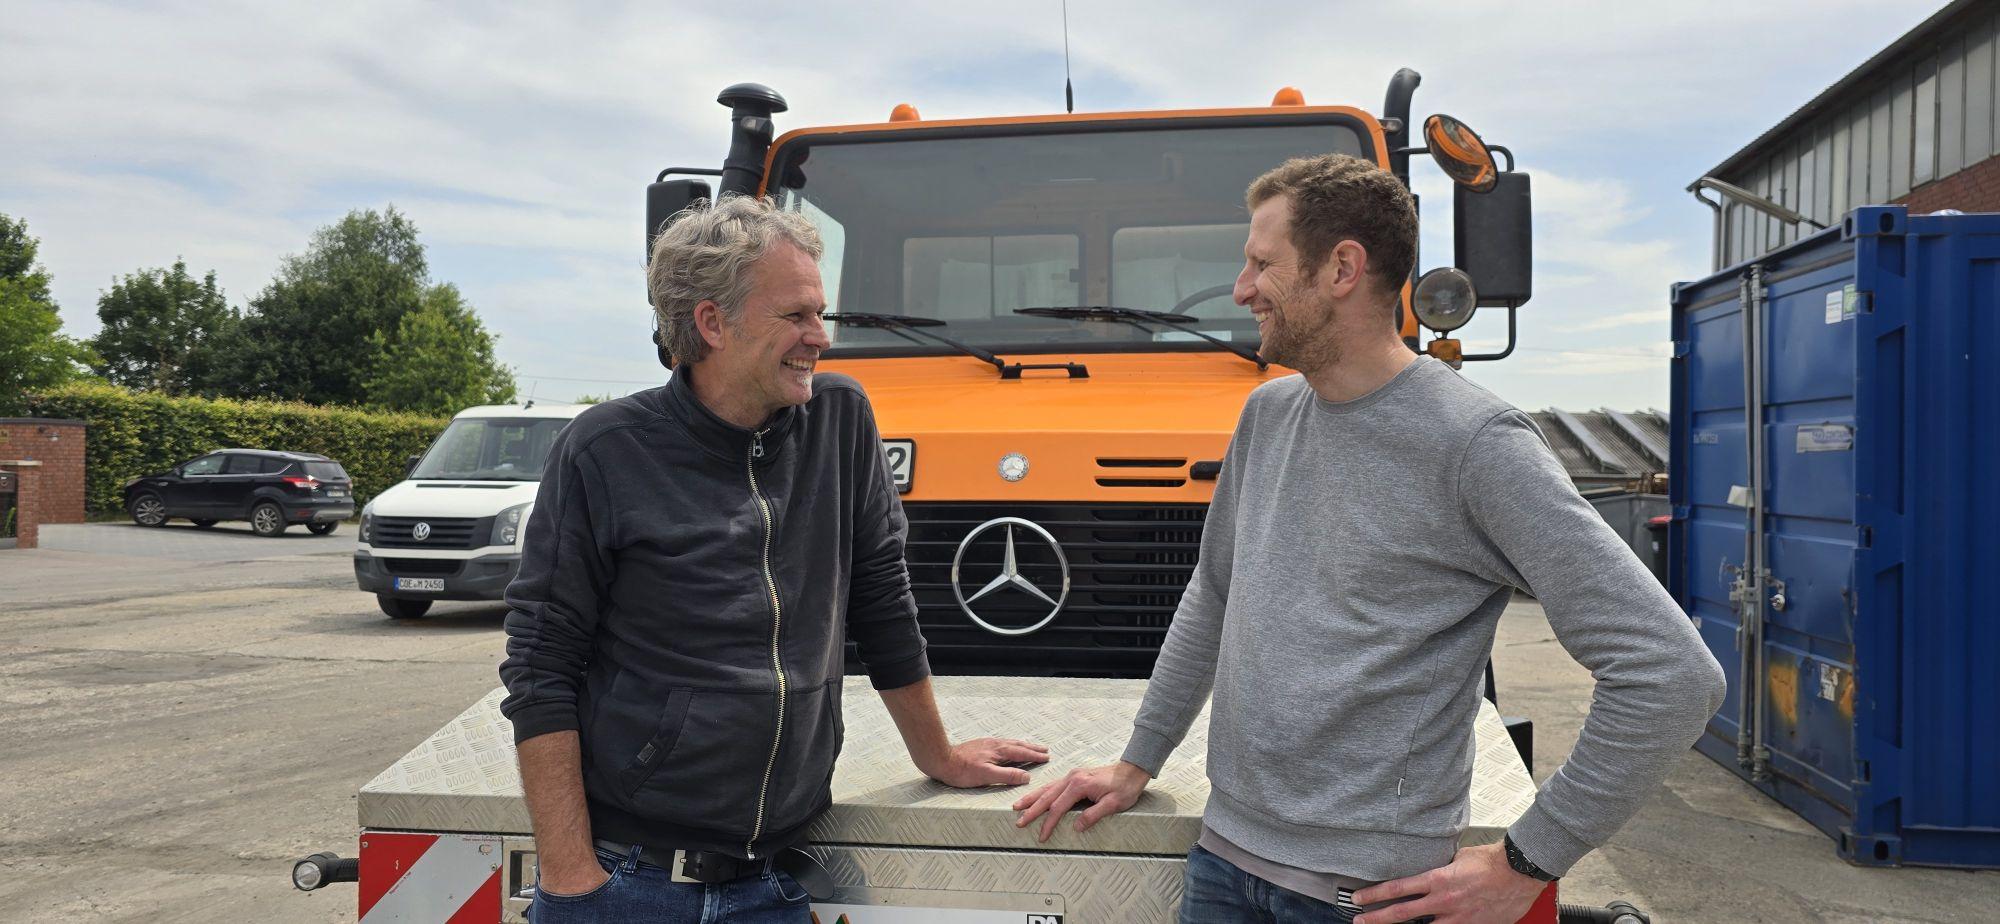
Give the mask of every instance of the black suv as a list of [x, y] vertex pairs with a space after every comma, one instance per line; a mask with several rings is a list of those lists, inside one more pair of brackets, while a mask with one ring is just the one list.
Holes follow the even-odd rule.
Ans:
[[323, 455], [248, 449], [219, 450], [178, 465], [168, 472], [135, 479], [124, 485], [124, 504], [135, 522], [143, 526], [161, 526], [171, 517], [184, 517], [204, 529], [221, 520], [247, 520], [259, 536], [278, 536], [294, 523], [303, 524], [313, 535], [327, 535], [355, 512], [350, 479], [341, 465]]

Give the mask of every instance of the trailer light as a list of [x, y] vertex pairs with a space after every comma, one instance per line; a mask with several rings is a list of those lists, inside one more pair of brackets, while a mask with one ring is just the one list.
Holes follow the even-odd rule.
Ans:
[[1424, 273], [1417, 281], [1412, 296], [1412, 307], [1419, 320], [1429, 327], [1440, 332], [1450, 332], [1468, 323], [1477, 307], [1477, 294], [1471, 276], [1457, 268], [1443, 267]]
[[331, 852], [320, 852], [297, 861], [292, 869], [292, 883], [300, 891], [313, 891], [331, 883], [356, 881], [358, 877], [358, 860], [342, 858]]

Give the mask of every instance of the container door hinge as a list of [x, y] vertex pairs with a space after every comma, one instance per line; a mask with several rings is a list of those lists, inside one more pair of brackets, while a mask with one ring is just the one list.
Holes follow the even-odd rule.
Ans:
[[1691, 342], [1687, 340], [1676, 340], [1672, 342], [1672, 359], [1678, 360], [1684, 359], [1692, 353]]

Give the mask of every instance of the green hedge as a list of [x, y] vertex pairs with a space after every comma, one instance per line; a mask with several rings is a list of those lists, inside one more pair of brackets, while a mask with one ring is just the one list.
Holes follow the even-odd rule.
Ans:
[[129, 479], [166, 470], [193, 457], [221, 448], [252, 448], [325, 454], [341, 463], [351, 476], [358, 507], [401, 479], [409, 456], [423, 452], [449, 421], [445, 419], [293, 403], [177, 398], [82, 382], [28, 397], [32, 416], [86, 421], [86, 503], [94, 512], [113, 513], [122, 510], [122, 486]]

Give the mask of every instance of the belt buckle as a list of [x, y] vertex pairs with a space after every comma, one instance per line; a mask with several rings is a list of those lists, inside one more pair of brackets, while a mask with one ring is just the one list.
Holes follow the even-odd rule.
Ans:
[[689, 859], [687, 850], [673, 850], [669, 871], [671, 882], [678, 883], [705, 884], [703, 880], [697, 879], [686, 874], [685, 870]]

